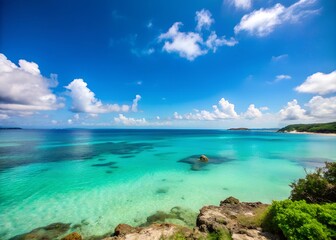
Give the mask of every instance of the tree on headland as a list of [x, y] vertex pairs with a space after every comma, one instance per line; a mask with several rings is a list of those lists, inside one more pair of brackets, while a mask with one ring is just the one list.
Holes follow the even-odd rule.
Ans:
[[308, 203], [329, 203], [336, 202], [336, 162], [326, 162], [325, 167], [321, 168], [317, 168], [315, 172], [307, 173], [306, 177], [298, 180], [289, 185], [293, 188], [292, 189], [290, 199], [295, 201], [296, 200], [304, 200]]

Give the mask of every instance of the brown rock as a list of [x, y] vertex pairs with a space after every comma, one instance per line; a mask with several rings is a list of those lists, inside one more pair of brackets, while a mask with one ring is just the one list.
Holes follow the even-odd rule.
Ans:
[[204, 156], [206, 155], [201, 155], [200, 157], [200, 161], [203, 162], [208, 162], [209, 161], [208, 157]]
[[117, 236], [123, 236], [127, 234], [133, 233], [137, 231], [137, 228], [135, 228], [127, 224], [119, 224], [115, 229], [114, 234], [112, 235]]
[[[246, 202], [239, 202], [239, 200], [233, 197], [229, 197], [223, 201], [221, 201], [220, 206], [206, 206], [201, 209], [199, 214], [197, 218], [197, 225], [201, 232], [217, 232], [222, 229], [228, 232], [232, 235], [232, 240], [275, 240], [280, 238], [276, 236], [269, 233], [263, 232], [261, 228], [248, 222], [248, 220], [253, 218], [258, 212], [263, 211], [267, 208], [267, 204], [263, 204], [259, 202], [250, 203]], [[245, 222], [243, 221], [245, 218]]]
[[220, 206], [222, 206], [226, 204], [239, 204], [239, 200], [231, 196], [230, 197], [225, 199], [225, 200], [220, 202]]
[[61, 240], [82, 240], [82, 236], [78, 233], [76, 232], [72, 232], [74, 233], [71, 233], [62, 238]]

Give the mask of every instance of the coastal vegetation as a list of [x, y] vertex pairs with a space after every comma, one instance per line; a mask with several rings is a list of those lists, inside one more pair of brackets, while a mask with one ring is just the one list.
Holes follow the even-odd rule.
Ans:
[[290, 185], [292, 188], [290, 199], [281, 201], [274, 201], [268, 209], [262, 224], [265, 230], [282, 235], [287, 239], [292, 240], [310, 239], [315, 240], [319, 239], [323, 240], [336, 239], [336, 162], [326, 162], [324, 168], [317, 168], [315, 172], [307, 173], [305, 178], [300, 179], [294, 182]]
[[278, 130], [278, 132], [301, 132], [320, 133], [336, 133], [336, 122], [332, 122], [328, 123], [324, 123], [306, 124], [297, 124], [289, 125], [285, 127]]

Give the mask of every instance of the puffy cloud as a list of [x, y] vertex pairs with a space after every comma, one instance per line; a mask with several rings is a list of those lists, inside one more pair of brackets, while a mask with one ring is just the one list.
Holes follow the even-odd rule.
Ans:
[[57, 84], [56, 75], [51, 75], [51, 78], [46, 78], [41, 75], [37, 64], [33, 62], [29, 62], [25, 60], [19, 60], [19, 67], [6, 58], [5, 54], [0, 54], [0, 110], [10, 111], [15, 114], [15, 111], [31, 111], [54, 110], [64, 106], [60, 99], [49, 89], [58, 85]]
[[175, 52], [178, 53], [181, 57], [186, 58], [191, 61], [197, 57], [203, 55], [207, 53], [207, 51], [202, 49], [201, 46], [203, 44], [203, 40], [200, 34], [192, 32], [184, 33], [186, 32], [180, 32], [179, 29], [183, 24], [180, 22], [175, 22], [168, 32], [160, 35], [159, 38], [161, 40], [167, 39], [172, 41], [165, 41], [163, 49], [169, 53]]
[[114, 118], [114, 120], [116, 123], [120, 123], [127, 126], [132, 126], [147, 125], [148, 123], [145, 118], [138, 119], [132, 118], [128, 118], [122, 114], [119, 114], [119, 116]]
[[300, 105], [298, 103], [296, 99], [293, 100], [287, 103], [287, 106], [280, 110], [279, 114], [280, 114], [282, 120], [292, 120], [305, 119], [306, 117], [305, 112], [306, 114], [306, 110], [302, 109]]
[[226, 39], [225, 36], [218, 37], [215, 31], [212, 31], [208, 37], [209, 38], [203, 38], [203, 35], [201, 31], [205, 28], [209, 29], [211, 25], [214, 21], [211, 17], [211, 13], [207, 10], [203, 9], [203, 10], [196, 12], [196, 18], [197, 24], [196, 28], [197, 32], [183, 32], [179, 29], [184, 25], [180, 22], [175, 22], [169, 29], [166, 33], [162, 33], [158, 38], [160, 42], [164, 40], [163, 51], [170, 53], [177, 53], [180, 57], [185, 58], [191, 61], [200, 56], [207, 54], [211, 50], [216, 53], [217, 48], [224, 45], [232, 47], [238, 43], [234, 38]]
[[218, 105], [212, 105], [213, 111], [201, 110], [196, 110], [192, 113], [188, 113], [183, 116], [178, 114], [176, 111], [174, 114], [174, 119], [179, 119], [179, 120], [183, 119], [190, 120], [205, 120], [209, 121], [221, 119], [232, 119], [237, 118], [239, 117], [234, 108], [234, 104], [231, 103], [223, 98], [218, 102]]
[[141, 96], [140, 95], [136, 95], [136, 97], [133, 101], [133, 103], [131, 107], [131, 109], [133, 112], [137, 112], [138, 111], [137, 106], [138, 108], [138, 101], [142, 100], [141, 99]]
[[214, 23], [214, 19], [213, 19], [211, 14], [209, 10], [203, 9], [200, 11], [196, 11], [196, 15], [195, 19], [197, 23], [196, 30], [201, 32], [202, 28], [209, 29], [212, 24]]
[[239, 9], [243, 9], [246, 10], [251, 8], [252, 4], [252, 0], [229, 0], [228, 2], [231, 4], [235, 6], [235, 8]]
[[315, 96], [305, 105], [308, 107], [307, 112], [308, 115], [317, 118], [326, 118], [335, 119], [336, 117], [336, 97], [324, 98], [320, 96]]
[[219, 107], [216, 105], [213, 106], [214, 112], [217, 118], [222, 119], [228, 119], [237, 118], [238, 116], [237, 112], [236, 114], [234, 107], [235, 108], [234, 104], [231, 103], [223, 98], [222, 97], [218, 103]]
[[133, 105], [130, 107], [129, 105], [107, 104], [103, 104], [100, 100], [95, 97], [95, 93], [90, 90], [87, 86], [87, 83], [82, 80], [84, 79], [75, 79], [68, 85], [64, 87], [69, 90], [68, 94], [72, 99], [72, 104], [71, 111], [78, 113], [85, 113], [96, 114], [112, 112], [128, 112], [132, 107], [132, 110], [137, 110], [138, 102], [142, 97], [138, 94], [133, 101]]
[[173, 117], [174, 115], [174, 119], [180, 120], [184, 118], [176, 112], [174, 112]]
[[283, 4], [278, 3], [271, 8], [266, 9], [262, 8], [251, 13], [244, 15], [241, 20], [239, 24], [235, 26], [234, 30], [236, 34], [242, 31], [246, 31], [251, 35], [255, 35], [261, 37], [265, 36], [269, 34], [274, 31], [275, 27], [284, 23], [289, 22], [291, 23], [299, 21], [306, 16], [317, 13], [319, 10], [309, 9], [317, 0], [300, 0], [287, 8], [282, 5]]
[[336, 92], [336, 71], [333, 71], [332, 73], [326, 74], [319, 72], [316, 73], [308, 77], [303, 84], [295, 88], [296, 91], [306, 93], [315, 93], [323, 95]]
[[262, 115], [261, 111], [257, 108], [256, 108], [254, 104], [250, 104], [246, 112], [244, 114], [243, 112], [243, 117], [245, 117], [247, 119], [254, 119], [262, 117]]

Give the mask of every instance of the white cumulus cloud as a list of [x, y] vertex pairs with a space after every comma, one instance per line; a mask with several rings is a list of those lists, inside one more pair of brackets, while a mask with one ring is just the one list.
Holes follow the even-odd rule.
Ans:
[[133, 106], [126, 105], [112, 104], [103, 104], [100, 100], [95, 97], [95, 93], [90, 90], [87, 86], [87, 83], [82, 79], [75, 79], [68, 85], [64, 87], [69, 90], [68, 94], [72, 100], [72, 104], [71, 111], [78, 113], [85, 113], [96, 114], [112, 112], [128, 112], [132, 107], [132, 110], [137, 110], [138, 102], [142, 97], [138, 94], [133, 101]]
[[174, 119], [178, 119], [179, 120], [183, 119], [190, 120], [205, 120], [209, 121], [223, 119], [231, 119], [238, 118], [239, 116], [235, 111], [235, 105], [231, 103], [223, 98], [221, 98], [217, 105], [213, 105], [212, 107], [213, 111], [201, 110], [194, 110], [194, 112], [185, 114], [186, 115], [181, 115], [176, 112], [174, 114]]
[[141, 96], [140, 95], [136, 95], [136, 97], [133, 101], [133, 103], [131, 107], [131, 109], [133, 112], [137, 112], [138, 110], [138, 103], [141, 99]]
[[136, 119], [134, 118], [128, 118], [122, 114], [119, 114], [119, 116], [114, 118], [114, 120], [116, 123], [120, 123], [127, 126], [136, 126], [147, 125], [147, 122], [145, 118]]
[[258, 108], [256, 108], [254, 104], [250, 104], [246, 112], [244, 114], [243, 112], [243, 117], [245, 117], [247, 119], [252, 119], [261, 118], [263, 114], [261, 112]]
[[336, 97], [324, 98], [321, 96], [314, 96], [306, 105], [308, 109], [307, 108], [307, 113], [310, 116], [317, 118], [324, 118], [335, 119], [336, 117]]
[[0, 110], [13, 111], [31, 111], [54, 110], [64, 106], [60, 98], [57, 97], [51, 90], [51, 88], [57, 86], [57, 78], [53, 73], [50, 78], [43, 77], [40, 73], [39, 66], [35, 63], [20, 59], [18, 66], [10, 61], [4, 54], [0, 54]]
[[180, 57], [185, 58], [191, 61], [200, 56], [207, 54], [211, 50], [216, 53], [217, 48], [221, 46], [228, 46], [232, 47], [238, 43], [234, 38], [226, 39], [225, 36], [218, 37], [215, 31], [211, 31], [207, 38], [203, 36], [202, 30], [209, 29], [214, 21], [211, 16], [211, 13], [207, 10], [203, 9], [200, 11], [196, 12], [196, 22], [197, 20], [196, 32], [191, 31], [187, 32], [180, 31], [180, 28], [184, 25], [180, 22], [175, 22], [169, 29], [166, 33], [162, 33], [159, 37], [159, 42], [164, 42], [162, 50], [171, 53], [177, 53]]
[[209, 10], [203, 9], [200, 11], [196, 11], [196, 15], [195, 19], [197, 23], [196, 29], [197, 31], [201, 31], [203, 28], [208, 29], [209, 29], [212, 24], [214, 23], [214, 18], [213, 20], [212, 15]]
[[303, 109], [298, 103], [296, 99], [293, 100], [287, 103], [287, 106], [280, 110], [279, 114], [280, 114], [282, 120], [292, 120], [305, 119], [306, 117], [306, 110]]
[[251, 8], [252, 4], [252, 0], [228, 0], [229, 4], [233, 5], [236, 7], [234, 8], [240, 9], [247, 10]]
[[181, 22], [177, 22], [165, 33], [160, 35], [159, 38], [161, 40], [166, 40], [164, 44], [163, 49], [169, 53], [176, 52], [182, 57], [192, 61], [197, 57], [205, 54], [208, 52], [202, 48], [203, 40], [199, 33], [191, 32], [180, 32], [179, 29], [183, 24]]
[[300, 21], [300, 20], [309, 15], [315, 14], [319, 11], [311, 8], [317, 0], [299, 0], [299, 1], [286, 8], [282, 4], [278, 3], [272, 7], [267, 9], [261, 8], [243, 16], [239, 24], [235, 26], [234, 30], [236, 34], [245, 31], [251, 35], [255, 35], [261, 37], [265, 36], [273, 32], [276, 27], [287, 22], [291, 23]]
[[299, 86], [295, 88], [296, 91], [304, 93], [312, 93], [319, 94], [323, 95], [336, 92], [336, 71], [334, 71], [328, 74], [318, 72], [310, 76], [306, 79], [304, 83], [303, 83]]

